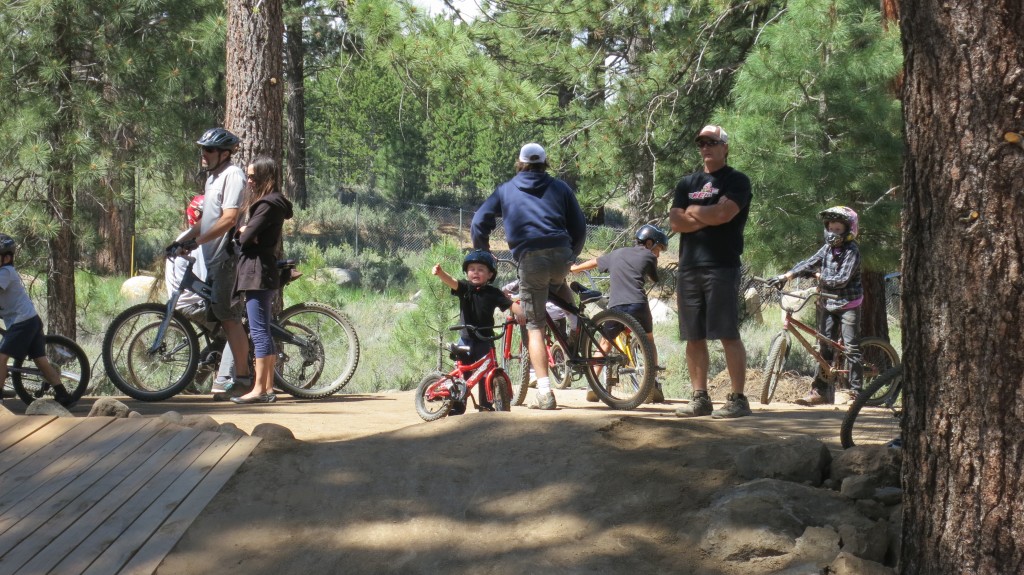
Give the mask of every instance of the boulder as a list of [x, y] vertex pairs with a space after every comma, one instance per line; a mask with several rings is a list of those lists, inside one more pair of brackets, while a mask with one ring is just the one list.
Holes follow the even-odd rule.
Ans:
[[163, 282], [152, 276], [138, 275], [127, 279], [122, 283], [119, 294], [121, 298], [128, 305], [133, 305], [150, 301], [159, 301], [164, 294], [157, 284], [158, 281]]
[[360, 285], [361, 277], [359, 271], [354, 269], [346, 269], [334, 267], [327, 267], [317, 272], [316, 277], [331, 281], [341, 286], [347, 285], [356, 286]]
[[767, 444], [750, 446], [736, 453], [735, 460], [738, 472], [744, 479], [771, 478], [810, 484], [816, 486], [821, 485], [831, 462], [831, 454], [823, 442], [806, 435], [797, 435], [784, 440]]
[[876, 490], [875, 481], [874, 477], [870, 475], [852, 475], [845, 477], [842, 481], [840, 491], [841, 494], [852, 499], [868, 499], [873, 497]]
[[655, 324], [660, 324], [677, 323], [677, 318], [675, 312], [672, 306], [657, 298], [650, 298], [649, 301], [653, 322]]
[[123, 403], [111, 397], [101, 397], [95, 401], [90, 410], [88, 417], [109, 416], [107, 417], [125, 418], [129, 417], [131, 409]]
[[47, 415], [59, 417], [75, 417], [72, 413], [55, 400], [48, 398], [41, 398], [34, 401], [26, 408], [25, 415]]
[[198, 415], [191, 415], [183, 416], [180, 425], [202, 431], [219, 431], [219, 423], [209, 415], [203, 414]]
[[896, 575], [894, 570], [878, 563], [860, 558], [848, 553], [843, 552], [839, 554], [829, 567], [829, 573], [836, 575]]
[[270, 440], [287, 439], [295, 440], [293, 432], [286, 427], [272, 423], [261, 423], [254, 428], [251, 434], [254, 437], [259, 437]]
[[855, 475], [868, 475], [874, 477], [876, 487], [894, 486], [899, 487], [902, 461], [902, 450], [875, 445], [873, 446], [857, 446], [844, 450], [833, 459], [831, 465], [831, 477], [840, 484], [847, 477]]
[[843, 552], [850, 553], [858, 557], [872, 561], [879, 562], [884, 561], [889, 544], [888, 526], [886, 520], [878, 520], [873, 527], [866, 529], [854, 525], [844, 524], [839, 527], [839, 534]]

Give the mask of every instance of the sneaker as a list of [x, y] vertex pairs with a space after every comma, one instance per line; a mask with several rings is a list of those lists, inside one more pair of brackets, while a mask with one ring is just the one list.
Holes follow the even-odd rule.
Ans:
[[227, 391], [227, 387], [232, 383], [231, 378], [217, 377], [214, 381], [211, 388], [211, 393], [216, 394], [224, 393]]
[[744, 394], [731, 393], [727, 396], [727, 400], [722, 408], [715, 410], [711, 413], [711, 417], [715, 419], [734, 418], [748, 416], [752, 414], [752, 410], [750, 409], [748, 400]]
[[461, 415], [465, 413], [467, 407], [465, 401], [454, 401], [451, 405], [448, 415], [450, 416]]
[[545, 392], [538, 391], [536, 394], [536, 408], [543, 410], [555, 410], [557, 407], [557, 403], [553, 393], [549, 390]]
[[230, 391], [236, 387], [251, 388], [252, 386], [251, 376], [236, 376], [231, 378], [230, 382], [225, 385], [225, 390]]
[[812, 388], [808, 394], [802, 398], [796, 400], [795, 403], [804, 406], [813, 406], [833, 403], [833, 401], [821, 394], [817, 388]]
[[645, 403], [651, 404], [660, 403], [665, 403], [665, 398], [663, 392], [659, 385], [654, 387], [649, 395], [645, 401]]
[[675, 413], [677, 417], [693, 417], [711, 415], [713, 411], [713, 405], [708, 394], [704, 392], [699, 394], [695, 394], [689, 403], [676, 409]]
[[597, 402], [600, 400], [599, 399], [597, 395], [592, 389], [588, 389], [586, 396], [586, 401], [591, 402]]

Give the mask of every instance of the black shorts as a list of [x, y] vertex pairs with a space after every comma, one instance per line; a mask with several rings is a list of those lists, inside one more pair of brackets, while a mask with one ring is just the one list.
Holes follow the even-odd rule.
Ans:
[[37, 315], [32, 318], [12, 325], [6, 332], [0, 345], [0, 352], [16, 360], [22, 360], [26, 358], [35, 359], [46, 355], [44, 330], [41, 318]]
[[[636, 319], [642, 328], [649, 334], [653, 334], [653, 318], [651, 313], [649, 304], [646, 302], [643, 303], [625, 304], [611, 307], [610, 309], [622, 312]], [[606, 325], [606, 327], [603, 331], [605, 337], [612, 339], [617, 336], [623, 326], [617, 323]]]
[[741, 275], [740, 268], [701, 267], [678, 270], [677, 279], [677, 303], [680, 338], [685, 341], [696, 340], [725, 340], [739, 339], [739, 287]]

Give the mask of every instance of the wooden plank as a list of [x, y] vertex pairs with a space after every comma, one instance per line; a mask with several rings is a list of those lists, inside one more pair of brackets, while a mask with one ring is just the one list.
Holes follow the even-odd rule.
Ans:
[[45, 426], [56, 418], [55, 416], [18, 416], [14, 425], [4, 430], [0, 437], [0, 456], [5, 455], [4, 452], [30, 435], [40, 428]]
[[[171, 515], [218, 465], [233, 446], [240, 442], [238, 437], [221, 434], [218, 438], [177, 478], [172, 486], [160, 494], [139, 518], [92, 563], [83, 575], [105, 575], [118, 572], [137, 552], [141, 548], [158, 533], [160, 528]], [[207, 502], [231, 475], [224, 476], [218, 472], [221, 481], [207, 498]], [[154, 559], [150, 551], [148, 556], [140, 561], [147, 564]], [[182, 512], [198, 514], [198, 510], [191, 508]], [[167, 547], [161, 558], [171, 547]], [[155, 559], [158, 565], [160, 559]]]
[[[197, 430], [166, 427], [158, 432], [138, 455], [134, 454], [116, 467], [114, 471], [95, 483], [86, 493], [76, 499], [75, 504], [67, 506], [49, 520], [28, 539], [0, 558], [0, 573], [14, 573], [20, 566], [23, 573], [45, 573], [66, 557], [99, 526], [100, 526], [152, 478], [183, 449], [200, 435]], [[45, 551], [40, 551], [41, 546], [45, 546]]]
[[[170, 488], [184, 471], [222, 434], [211, 432], [202, 432], [166, 463], [152, 464], [147, 462], [142, 466], [151, 477], [128, 498], [123, 492], [105, 499], [116, 498], [116, 509], [99, 522], [82, 518], [72, 526], [78, 532], [92, 530], [92, 533], [83, 539], [79, 536], [74, 540], [82, 542], [50, 571], [43, 571], [55, 574], [81, 574], [115, 540], [125, 534], [126, 529], [166, 490]], [[25, 572], [39, 572], [34, 568]], [[24, 568], [32, 566], [32, 562]]]
[[151, 575], [177, 543], [195, 519], [246, 459], [259, 442], [261, 438], [249, 437], [240, 437], [213, 469], [209, 472], [122, 569], [118, 572], [122, 575]]
[[31, 479], [42, 470], [58, 462], [77, 446], [87, 440], [114, 420], [112, 417], [91, 417], [72, 424], [69, 418], [59, 418], [23, 442], [27, 444], [45, 440], [46, 437], [56, 435], [28, 457], [0, 473], [0, 493], [6, 492]]
[[19, 539], [13, 540], [20, 534], [28, 534], [69, 503], [133, 451], [139, 448], [159, 429], [166, 425], [166, 421], [158, 418], [135, 418], [119, 420], [106, 427], [52, 466], [44, 470], [36, 477], [5, 493], [0, 493], [0, 536], [17, 523], [19, 531], [5, 540], [0, 540], [0, 557]]
[[23, 416], [17, 416], [6, 411], [7, 410], [0, 409], [0, 434], [4, 433], [6, 430], [19, 423]]

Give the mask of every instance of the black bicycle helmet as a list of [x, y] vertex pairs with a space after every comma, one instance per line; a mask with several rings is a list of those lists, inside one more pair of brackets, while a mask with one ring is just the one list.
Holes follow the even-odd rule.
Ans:
[[17, 247], [16, 241], [11, 237], [5, 234], [0, 234], [0, 256], [5, 255], [11, 255], [13, 256]]
[[463, 272], [466, 272], [470, 263], [477, 263], [485, 265], [492, 273], [492, 276], [489, 282], [493, 283], [497, 276], [496, 261], [493, 255], [489, 252], [482, 250], [473, 250], [466, 255], [463, 262], [462, 267]]
[[655, 245], [662, 245], [666, 250], [668, 246], [668, 236], [658, 227], [650, 224], [646, 224], [639, 228], [636, 233], [636, 239], [638, 244], [643, 244], [648, 240], [652, 240]]
[[237, 136], [223, 128], [219, 127], [207, 130], [195, 143], [200, 146], [216, 148], [223, 150], [233, 151], [241, 141]]

